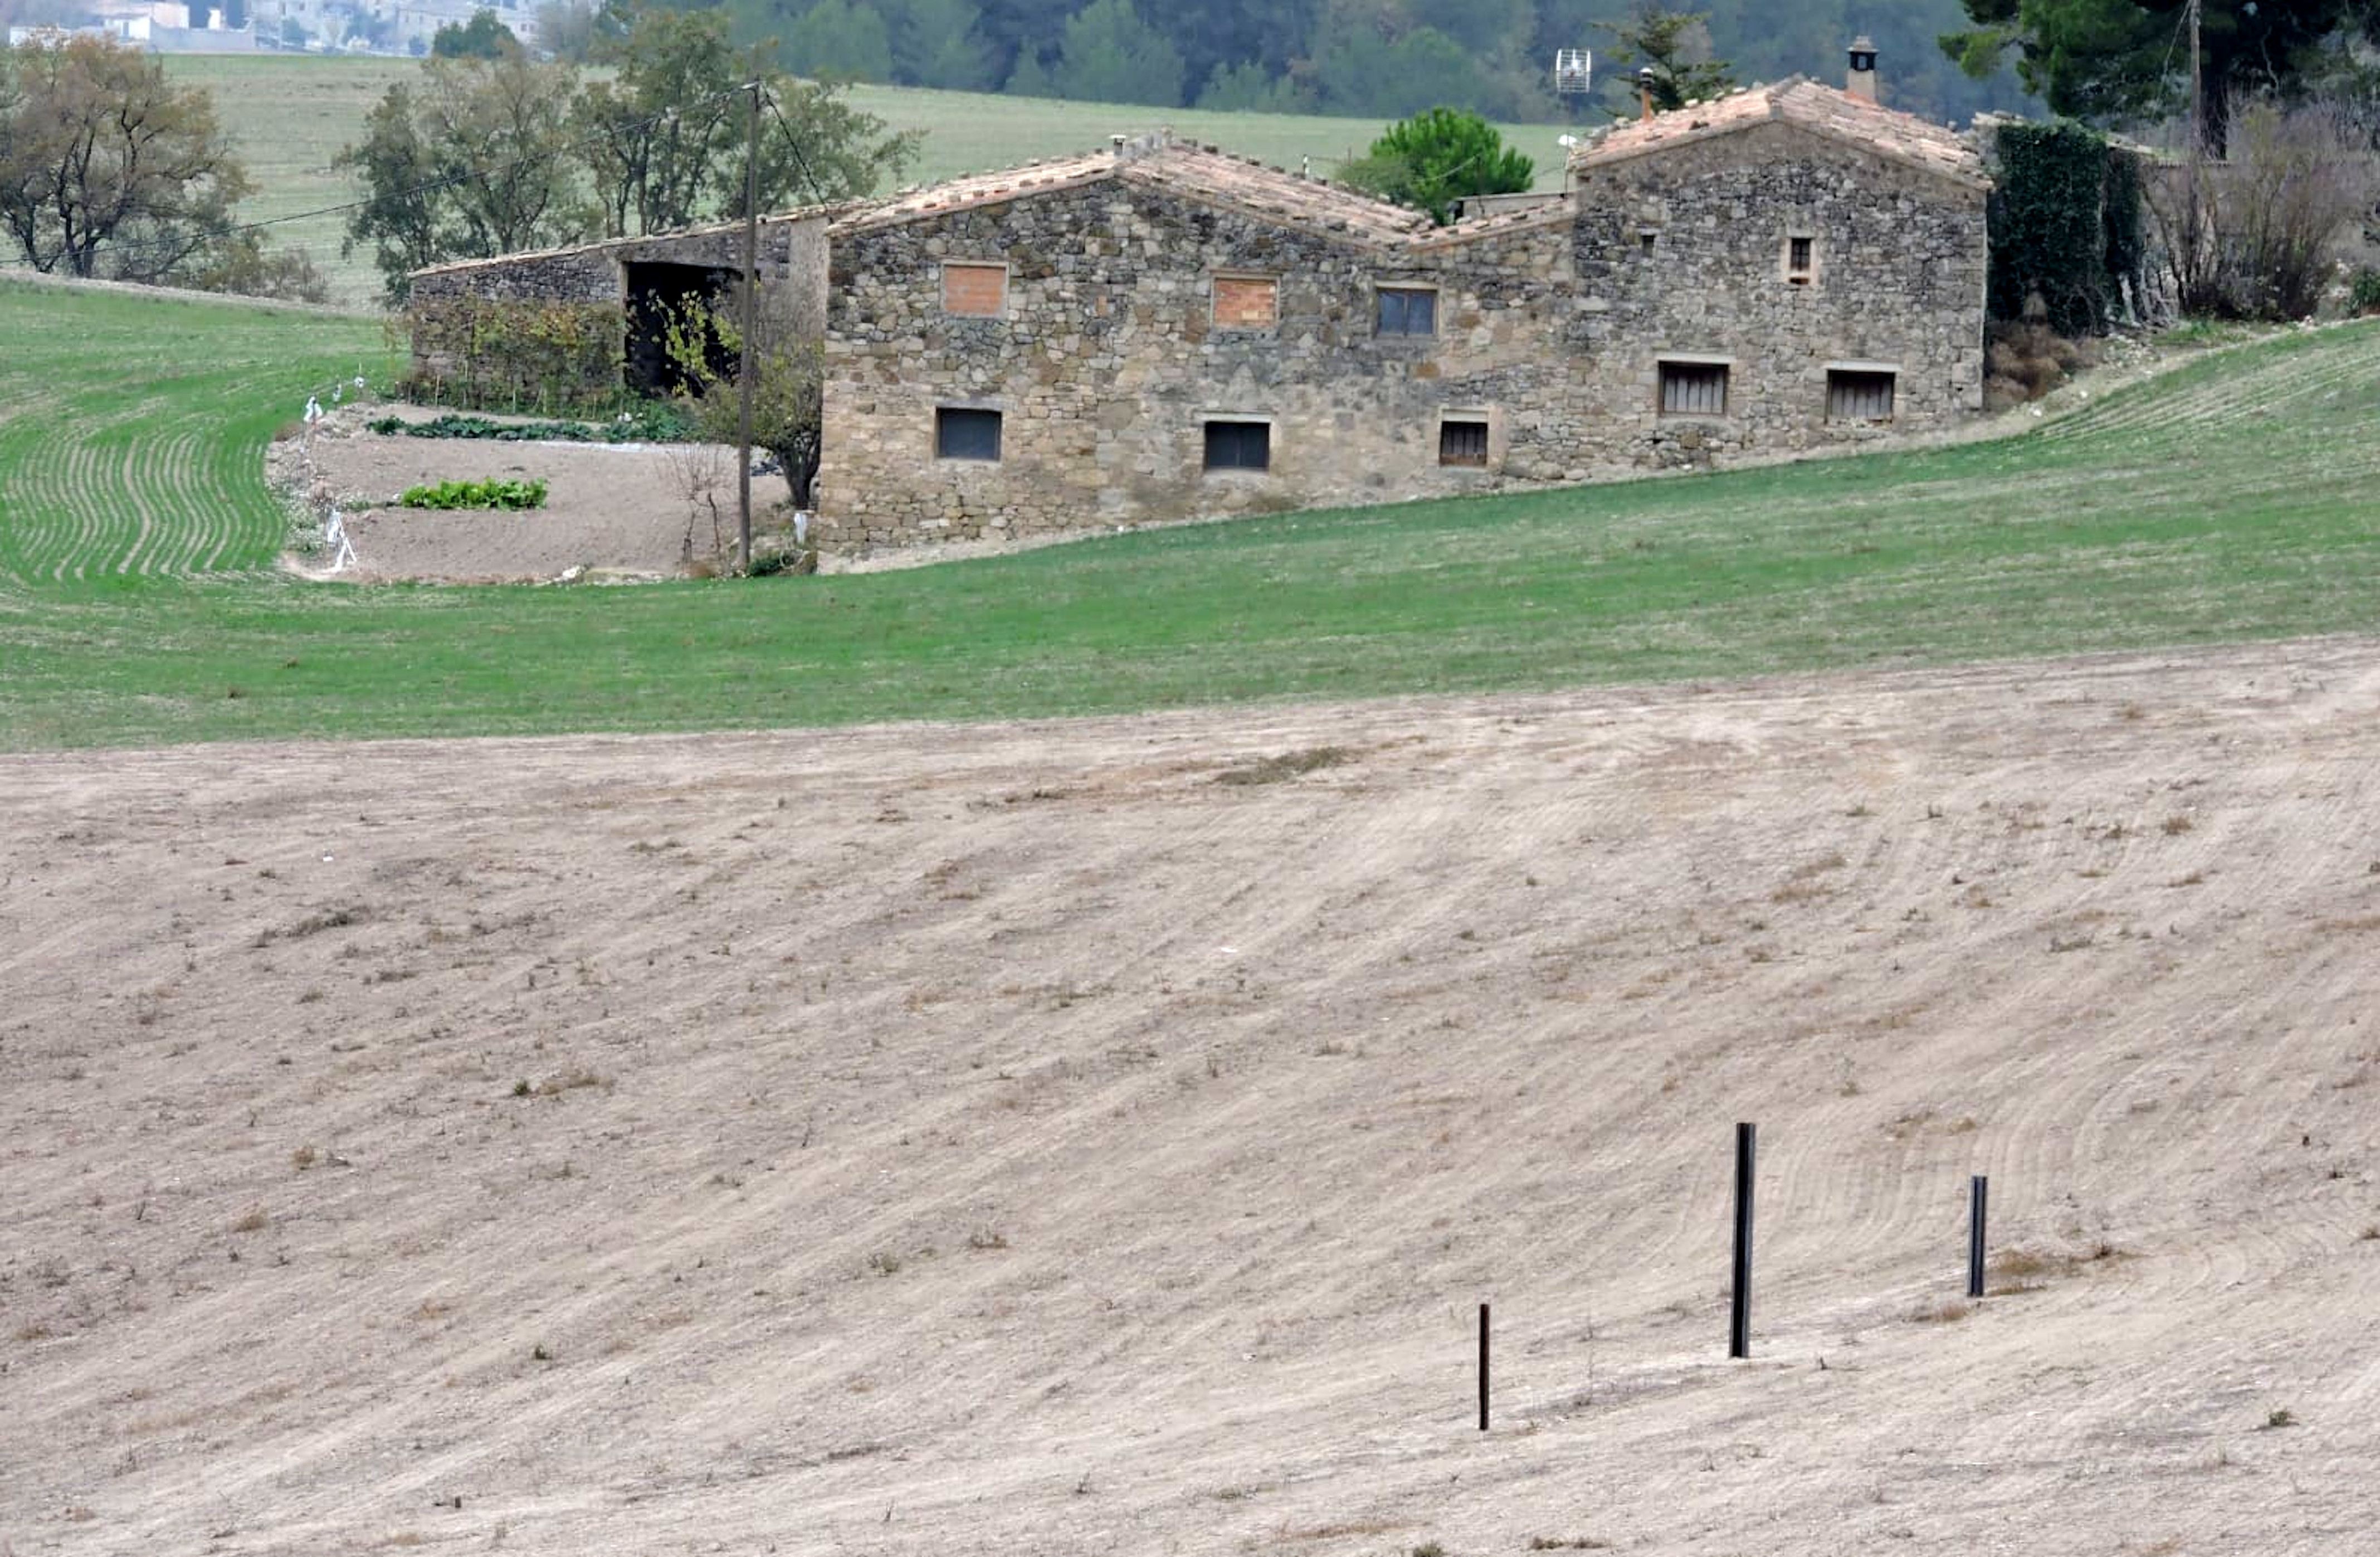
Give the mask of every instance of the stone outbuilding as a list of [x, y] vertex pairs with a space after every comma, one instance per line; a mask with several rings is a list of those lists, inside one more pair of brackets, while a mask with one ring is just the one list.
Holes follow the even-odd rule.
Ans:
[[[1559, 196], [1504, 203], [1446, 228], [1371, 197], [1159, 134], [1063, 159], [770, 224], [762, 284], [824, 341], [817, 535], [832, 550], [1080, 531], [1141, 522], [1463, 493], [1760, 458], [1941, 428], [1983, 408], [1987, 176], [1974, 149], [1952, 132], [1876, 103], [1872, 54], [1856, 50], [1848, 90], [1797, 79], [1615, 127], [1574, 147]], [[421, 272], [415, 296], [468, 317], [470, 298], [565, 296], [623, 315], [610, 361], [636, 381], [638, 297], [736, 262], [726, 228]], [[417, 313], [416, 371], [455, 354]]]

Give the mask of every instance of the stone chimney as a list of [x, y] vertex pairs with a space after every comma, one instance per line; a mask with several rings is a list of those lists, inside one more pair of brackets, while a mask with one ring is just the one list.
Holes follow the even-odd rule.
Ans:
[[1877, 50], [1872, 40], [1864, 33], [1853, 40], [1849, 48], [1849, 69], [1847, 91], [1851, 96], [1872, 103], [1878, 102], [1878, 83], [1876, 70]]

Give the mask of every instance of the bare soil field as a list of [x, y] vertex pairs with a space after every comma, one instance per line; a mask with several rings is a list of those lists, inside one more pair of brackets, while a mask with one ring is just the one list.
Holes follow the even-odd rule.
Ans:
[[[390, 414], [419, 421], [438, 414], [434, 409], [378, 404], [341, 407], [318, 425], [310, 445], [311, 473], [304, 471], [297, 438], [275, 443], [268, 452], [267, 478], [279, 490], [312, 493], [341, 506], [358, 562], [339, 577], [349, 581], [503, 582], [551, 579], [573, 568], [639, 578], [676, 577], [736, 547], [736, 451], [710, 445], [428, 439], [370, 433], [364, 423]], [[545, 507], [516, 512], [409, 509], [394, 501], [406, 489], [445, 480], [541, 479], [550, 485]], [[789, 496], [783, 477], [770, 474], [752, 483], [756, 522]]]
[[[2265, 649], [1642, 691], [777, 736], [209, 748], [0, 759], [0, 1552], [34, 1553], [2368, 1553], [2380, 1521], [2380, 642], [2327, 640]], [[1724, 1360], [1729, 1148], [1736, 1119], [1763, 1126], [1754, 1361]], [[1961, 1303], [1966, 1175], [1993, 1175], [1994, 1295]], [[1473, 1424], [1474, 1305], [1498, 1316], [1495, 1429]]]

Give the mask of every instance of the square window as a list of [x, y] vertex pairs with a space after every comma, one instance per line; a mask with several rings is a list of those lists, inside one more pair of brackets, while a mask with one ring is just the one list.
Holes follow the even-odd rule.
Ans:
[[1232, 469], [1268, 470], [1269, 466], [1269, 424], [1262, 421], [1208, 420], [1205, 425], [1205, 469]]
[[1485, 468], [1488, 462], [1488, 423], [1483, 419], [1448, 417], [1440, 423], [1439, 461], [1441, 466]]
[[999, 263], [945, 262], [942, 269], [943, 310], [950, 314], [978, 317], [999, 317], [1004, 311], [1006, 266]]
[[1666, 361], [1659, 363], [1659, 409], [1665, 416], [1721, 416], [1726, 414], [1730, 371], [1725, 364]]
[[1219, 327], [1256, 329], [1272, 328], [1278, 322], [1277, 279], [1271, 277], [1218, 276], [1213, 281], [1213, 322]]
[[1378, 333], [1382, 335], [1427, 336], [1435, 335], [1435, 307], [1438, 294], [1428, 289], [1382, 287], [1378, 294]]
[[1897, 374], [1888, 371], [1830, 370], [1828, 374], [1827, 399], [1827, 420], [1831, 422], [1864, 423], [1890, 422], [1894, 416]]
[[936, 409], [936, 456], [941, 459], [996, 461], [1001, 457], [1002, 432], [1002, 413], [996, 410], [946, 407]]

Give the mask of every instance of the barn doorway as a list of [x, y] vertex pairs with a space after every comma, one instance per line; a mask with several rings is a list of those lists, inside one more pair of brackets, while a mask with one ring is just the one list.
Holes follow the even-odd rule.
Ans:
[[[631, 393], [666, 399], [695, 388], [684, 368], [672, 359], [668, 346], [670, 325], [699, 310], [722, 308], [734, 298], [739, 276], [736, 271], [681, 263], [638, 262], [625, 265], [627, 330], [625, 369], [625, 386]], [[735, 358], [713, 334], [705, 345], [705, 358], [714, 373], [732, 372]]]

